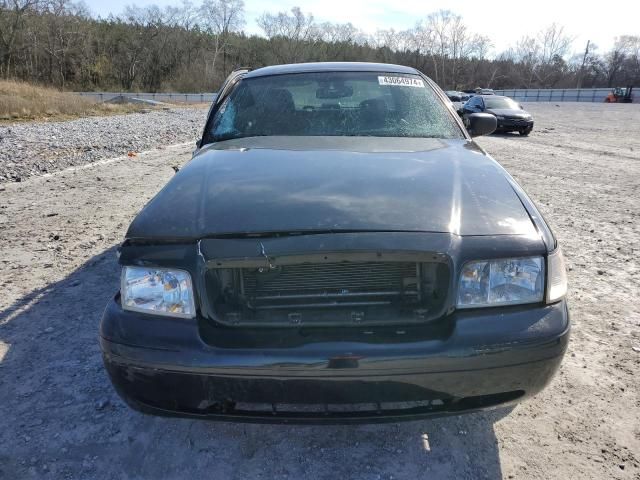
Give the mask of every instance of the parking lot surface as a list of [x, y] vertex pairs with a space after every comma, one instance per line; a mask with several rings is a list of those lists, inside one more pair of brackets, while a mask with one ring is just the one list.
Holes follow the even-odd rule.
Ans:
[[114, 393], [102, 367], [98, 341], [98, 324], [104, 305], [118, 288], [119, 272], [114, 251], [135, 213], [174, 174], [172, 166], [188, 160], [195, 141], [44, 176], [33, 176], [19, 183], [0, 183], [0, 478], [142, 479], [147, 478], [307, 478], [312, 479], [523, 478], [640, 479], [640, 259], [640, 105], [568, 104], [526, 104], [537, 123], [529, 138], [511, 134], [478, 138], [478, 142], [517, 179], [540, 208], [561, 242], [569, 266], [572, 337], [562, 368], [546, 391], [513, 409], [399, 424], [352, 426], [297, 426], [233, 424], [147, 417], [130, 410]]

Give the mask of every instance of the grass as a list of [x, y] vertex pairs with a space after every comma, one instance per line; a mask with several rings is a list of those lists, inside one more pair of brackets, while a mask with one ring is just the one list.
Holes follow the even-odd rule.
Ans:
[[42, 87], [22, 82], [7, 80], [0, 80], [0, 122], [38, 120], [47, 119], [62, 120], [87, 116], [106, 115], [128, 113], [149, 109], [148, 105], [124, 104], [112, 104], [98, 103], [71, 93], [60, 91], [52, 88]]

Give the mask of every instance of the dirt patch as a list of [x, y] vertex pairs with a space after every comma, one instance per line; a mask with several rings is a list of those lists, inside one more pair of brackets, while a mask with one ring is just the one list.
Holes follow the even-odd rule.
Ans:
[[562, 243], [570, 270], [570, 303], [573, 325], [570, 347], [559, 374], [544, 392], [512, 410], [390, 425], [310, 427], [227, 424], [145, 417], [128, 409], [114, 393], [103, 370], [96, 336], [101, 311], [119, 284], [115, 250], [133, 216], [173, 174], [172, 165], [188, 160], [193, 142], [82, 169], [0, 185], [0, 398], [0, 478], [178, 478], [210, 476], [217, 478], [321, 478], [396, 479], [411, 478], [524, 478], [637, 479], [640, 475], [640, 385], [637, 379], [640, 350], [640, 307], [636, 299], [640, 296], [638, 194], [640, 190], [640, 113], [639, 105], [542, 104], [526, 106], [536, 117], [536, 127], [529, 138], [512, 135], [484, 137], [478, 141], [515, 176], [538, 205]]

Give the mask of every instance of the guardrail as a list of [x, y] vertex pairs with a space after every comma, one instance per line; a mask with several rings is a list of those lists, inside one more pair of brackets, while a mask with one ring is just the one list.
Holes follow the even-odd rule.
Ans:
[[164, 102], [193, 103], [211, 103], [215, 97], [217, 93], [155, 93], [133, 92], [73, 92], [84, 97], [88, 97], [96, 101], [104, 102], [119, 96], [124, 96]]
[[[495, 90], [496, 95], [504, 95], [521, 102], [603, 102], [612, 89], [608, 88], [594, 88], [592, 89], [505, 89]], [[88, 97], [98, 101], [106, 101], [122, 95], [132, 97], [165, 102], [196, 103], [212, 103], [217, 93], [154, 93], [132, 92], [74, 92], [81, 96]]]
[[590, 89], [509, 89], [495, 90], [496, 94], [510, 97], [520, 102], [604, 102], [607, 95], [611, 92], [611, 88], [594, 88]]

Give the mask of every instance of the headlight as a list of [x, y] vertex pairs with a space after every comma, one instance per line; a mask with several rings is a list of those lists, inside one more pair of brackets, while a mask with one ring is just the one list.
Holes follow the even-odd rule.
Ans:
[[560, 248], [557, 248], [555, 252], [548, 256], [547, 294], [547, 303], [552, 303], [558, 301], [566, 295], [568, 287], [567, 274], [564, 259]]
[[123, 267], [121, 282], [121, 301], [123, 309], [134, 311], [185, 318], [195, 318], [195, 310], [191, 278], [188, 272], [177, 270], [161, 269], [141, 267]]
[[542, 257], [530, 257], [467, 262], [463, 267], [459, 282], [457, 308], [469, 308], [532, 303], [543, 301], [544, 291], [544, 262]]

